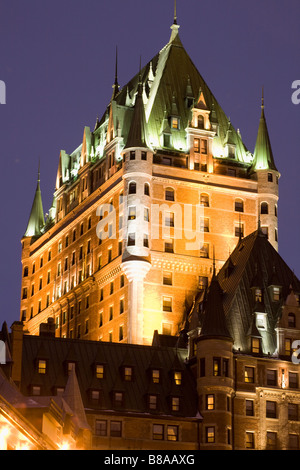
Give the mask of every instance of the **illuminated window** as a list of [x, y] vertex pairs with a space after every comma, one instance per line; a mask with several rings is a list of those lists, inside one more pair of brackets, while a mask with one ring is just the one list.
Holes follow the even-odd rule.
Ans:
[[160, 383], [160, 371], [157, 369], [153, 369], [152, 372], [152, 382], [154, 383], [158, 383], [156, 384]]
[[164, 251], [168, 253], [174, 253], [174, 240], [172, 239], [167, 240], [169, 241], [165, 241], [164, 246]]
[[163, 440], [164, 438], [164, 425], [160, 424], [153, 424], [152, 433], [153, 440]]
[[179, 119], [177, 117], [173, 117], [172, 120], [172, 128], [175, 129], [179, 129]]
[[257, 338], [251, 338], [251, 347], [252, 353], [257, 354], [260, 352], [260, 340]]
[[214, 443], [215, 441], [215, 427], [213, 426], [208, 426], [210, 427], [206, 427], [206, 443]]
[[128, 366], [125, 366], [124, 369], [124, 380], [126, 381], [130, 381], [131, 383], [133, 376], [133, 368]]
[[206, 395], [206, 409], [209, 410], [214, 410], [215, 408], [215, 398], [213, 394], [208, 394], [210, 395]]
[[170, 297], [163, 297], [163, 311], [168, 312], [172, 312], [172, 298]]
[[255, 291], [255, 302], [262, 302], [262, 290], [260, 288], [256, 288]]
[[176, 385], [181, 385], [182, 383], [182, 372], [180, 371], [175, 371], [174, 374], [174, 380]]
[[171, 403], [171, 407], [172, 411], [179, 411], [180, 407], [180, 402], [179, 397], [172, 397]]
[[203, 139], [201, 139], [201, 153], [203, 154], [207, 154], [207, 150], [208, 148], [207, 144], [207, 140]]
[[178, 441], [178, 426], [174, 425], [168, 425], [167, 428], [167, 440], [170, 441]]
[[252, 432], [246, 432], [246, 449], [253, 449], [255, 448], [254, 439], [254, 433]]
[[134, 206], [130, 206], [128, 210], [128, 220], [132, 220], [136, 219], [136, 207]]
[[104, 365], [98, 364], [96, 366], [96, 378], [101, 379], [105, 378], [104, 377]]
[[244, 381], [247, 383], [254, 383], [254, 367], [247, 367], [246, 365], [244, 373]]
[[273, 287], [273, 301], [276, 302], [280, 300], [280, 288], [278, 287]]
[[41, 374], [46, 374], [46, 360], [39, 360], [38, 363], [38, 373]]
[[214, 357], [213, 360], [213, 376], [220, 376], [221, 374], [221, 358], [217, 357]]
[[196, 138], [194, 138], [194, 152], [196, 153], [200, 153], [200, 139]]

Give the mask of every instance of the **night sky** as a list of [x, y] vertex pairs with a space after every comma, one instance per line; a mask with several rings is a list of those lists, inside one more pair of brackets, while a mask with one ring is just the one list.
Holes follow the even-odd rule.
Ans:
[[[25, 231], [35, 191], [39, 159], [41, 170], [41, 186], [45, 213], [51, 207], [60, 150], [70, 153], [81, 143], [84, 126], [90, 126], [93, 131], [97, 115], [101, 117], [111, 97], [114, 78], [115, 50], [118, 46], [118, 82], [122, 87], [138, 72], [140, 57], [144, 66], [169, 40], [173, 18], [173, 0], [5, 0], [0, 0], [0, 79], [6, 83], [6, 105], [0, 105], [1, 204], [0, 209], [1, 270], [0, 279], [0, 328], [4, 320], [10, 326], [19, 316], [21, 276], [21, 238]], [[300, 190], [300, 105], [293, 105], [291, 98], [293, 81], [300, 80], [300, 4], [299, 0], [185, 0], [177, 0], [177, 11], [180, 37], [185, 48], [235, 128], [239, 128], [246, 146], [253, 153], [259, 123], [262, 85], [265, 92], [265, 110], [275, 161], [281, 174], [279, 209], [279, 253], [300, 278], [300, 231], [299, 212]]]

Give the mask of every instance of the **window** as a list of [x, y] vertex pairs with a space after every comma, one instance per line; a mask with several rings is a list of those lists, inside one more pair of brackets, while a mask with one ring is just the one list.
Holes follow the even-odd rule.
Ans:
[[144, 234], [143, 239], [143, 246], [147, 248], [149, 248], [149, 238], [148, 234]]
[[50, 249], [48, 252], [48, 262], [51, 261], [52, 255], [52, 253]]
[[165, 215], [165, 226], [168, 227], [174, 227], [174, 213], [172, 212], [166, 212]]
[[254, 401], [252, 400], [247, 400], [246, 398], [245, 402], [246, 412], [246, 416], [254, 416]]
[[180, 407], [180, 401], [179, 397], [172, 397], [171, 402], [171, 407], [172, 411], [179, 411]]
[[177, 117], [173, 117], [172, 120], [172, 129], [179, 129], [179, 119]]
[[178, 426], [174, 425], [168, 425], [167, 428], [167, 440], [170, 441], [178, 441]]
[[212, 394], [208, 394], [210, 395], [206, 395], [206, 410], [214, 410], [215, 408], [215, 396]]
[[109, 306], [109, 320], [110, 322], [113, 318], [113, 306], [111, 306], [113, 305]]
[[121, 437], [122, 433], [122, 422], [120, 421], [111, 421], [110, 426], [110, 436], [113, 437]]
[[132, 381], [133, 375], [133, 368], [128, 366], [125, 366], [124, 369], [124, 380], [130, 382]]
[[288, 403], [288, 420], [291, 420], [298, 421], [298, 405], [295, 403]]
[[147, 152], [143, 151], [141, 153], [141, 160], [146, 161], [147, 159]]
[[119, 407], [123, 406], [124, 402], [124, 393], [122, 392], [114, 392], [113, 398], [114, 406]]
[[102, 327], [103, 325], [103, 314], [102, 310], [99, 314], [99, 327]]
[[277, 384], [277, 370], [268, 369], [267, 372], [267, 385], [276, 386]]
[[288, 316], [288, 327], [291, 328], [295, 328], [296, 326], [296, 318], [294, 313], [289, 313]]
[[204, 116], [199, 114], [197, 117], [197, 127], [200, 129], [204, 129]]
[[110, 283], [110, 294], [111, 296], [114, 292], [114, 283], [112, 280]]
[[207, 243], [203, 243], [203, 244], [200, 250], [200, 257], [203, 258], [209, 258], [209, 244]]
[[124, 299], [122, 299], [124, 298], [120, 299], [119, 307], [121, 308], [119, 308], [120, 312], [119, 311], [120, 315], [123, 313], [124, 313]]
[[213, 376], [220, 376], [221, 374], [221, 358], [217, 357], [214, 357], [213, 360]]
[[200, 231], [205, 232], [209, 232], [209, 219], [207, 218], [201, 218], [201, 219]]
[[151, 410], [157, 410], [157, 395], [149, 395], [148, 398], [148, 408]]
[[247, 383], [254, 383], [254, 367], [250, 367], [246, 366], [245, 368], [244, 375], [244, 381]]
[[235, 202], [235, 211], [238, 212], [244, 212], [244, 204], [243, 200], [239, 199], [236, 199]]
[[165, 241], [164, 246], [164, 251], [168, 253], [174, 253], [174, 240], [172, 239], [167, 240], [169, 241]]
[[28, 266], [25, 266], [24, 269], [23, 273], [23, 277], [28, 277]]
[[160, 383], [160, 370], [156, 369], [153, 369], [152, 372], [152, 382], [157, 384]]
[[145, 183], [144, 186], [144, 195], [149, 196], [150, 196], [150, 187], [149, 183]]
[[41, 387], [39, 386], [33, 386], [32, 389], [32, 394], [35, 396], [39, 396], [41, 392]]
[[136, 182], [130, 182], [129, 185], [129, 191], [128, 189], [129, 194], [136, 194]]
[[38, 373], [41, 374], [46, 374], [46, 360], [39, 360], [38, 363]]
[[251, 338], [251, 350], [253, 354], [259, 354], [260, 352], [260, 339], [258, 338]]
[[266, 446], [267, 450], [275, 450], [277, 445], [277, 434], [276, 432], [272, 432], [268, 431], [267, 434], [267, 441]]
[[273, 177], [272, 173], [268, 173], [268, 178], [267, 176], [268, 182], [273, 182]]
[[254, 439], [254, 432], [247, 432], [246, 430], [246, 449], [253, 449], [255, 448]]
[[160, 424], [153, 424], [152, 433], [153, 440], [163, 440], [164, 438], [164, 425]]
[[289, 450], [298, 450], [299, 448], [299, 436], [296, 434], [289, 434], [289, 442], [288, 446]]
[[130, 154], [130, 160], [135, 160], [135, 155], [136, 157], [135, 151], [131, 151]]
[[210, 427], [206, 427], [206, 434], [205, 432], [206, 438], [206, 443], [214, 443], [215, 441], [215, 427], [213, 426], [208, 426]]
[[262, 290], [260, 288], [256, 288], [255, 291], [255, 302], [262, 302]]
[[164, 335], [168, 335], [170, 336], [172, 332], [172, 325], [169, 323], [162, 323], [162, 334]]
[[127, 246], [134, 246], [135, 244], [135, 233], [129, 233], [128, 235], [128, 239]]
[[272, 401], [266, 401], [266, 417], [269, 418], [276, 418], [276, 413], [277, 409], [276, 402]]
[[124, 332], [122, 324], [119, 328], [119, 341], [122, 341], [124, 338]]
[[194, 153], [200, 153], [200, 139], [196, 138], [194, 138]]
[[98, 436], [107, 436], [107, 421], [105, 420], [96, 420], [95, 425], [95, 435]]
[[108, 251], [108, 262], [109, 264], [112, 260], [112, 248], [109, 248]]
[[280, 301], [280, 288], [278, 287], [273, 287], [273, 301], [276, 302]]
[[175, 201], [175, 197], [174, 190], [171, 188], [167, 188], [165, 191], [165, 200], [168, 201]]
[[163, 284], [166, 285], [170, 285], [174, 284], [172, 282], [172, 273], [170, 272], [163, 272]]
[[96, 366], [96, 378], [101, 379], [105, 378], [104, 377], [104, 365], [98, 364]]
[[204, 206], [205, 207], [209, 207], [209, 196], [207, 194], [203, 193], [200, 196], [200, 205]]
[[120, 288], [124, 287], [125, 282], [125, 278], [123, 274], [120, 276]]
[[292, 389], [298, 388], [298, 380], [297, 373], [291, 372], [289, 372], [289, 388], [294, 388]]
[[181, 385], [182, 383], [182, 372], [180, 371], [175, 371], [174, 374], [174, 380], [176, 385]]
[[100, 400], [100, 391], [98, 390], [92, 390], [91, 393], [91, 400], [94, 404], [98, 404]]
[[128, 220], [135, 220], [136, 218], [136, 207], [134, 206], [130, 206], [128, 210]]
[[235, 225], [235, 236], [238, 237], [242, 237], [243, 239], [244, 235], [244, 225], [240, 223]]
[[261, 205], [261, 214], [268, 214], [268, 203], [266, 202], [262, 202]]
[[172, 298], [170, 297], [163, 297], [163, 311], [166, 312], [172, 312]]

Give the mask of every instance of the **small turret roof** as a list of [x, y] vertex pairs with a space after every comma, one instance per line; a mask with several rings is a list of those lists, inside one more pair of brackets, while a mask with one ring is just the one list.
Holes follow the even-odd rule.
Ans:
[[271, 170], [278, 171], [275, 164], [272, 150], [268, 131], [264, 109], [264, 99], [262, 96], [261, 114], [258, 131], [254, 154], [253, 164], [252, 167], [254, 171], [262, 169], [267, 169]]
[[33, 202], [30, 215], [27, 226], [24, 236], [27, 237], [37, 237], [41, 235], [43, 227], [44, 227], [45, 223], [44, 217], [42, 200], [40, 186], [40, 169], [38, 175], [37, 185]]

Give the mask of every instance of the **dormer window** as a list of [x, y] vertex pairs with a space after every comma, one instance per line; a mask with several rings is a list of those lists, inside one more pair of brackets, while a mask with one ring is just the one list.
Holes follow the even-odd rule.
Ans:
[[152, 382], [157, 384], [160, 383], [160, 371], [157, 369], [153, 369], [152, 372]]
[[177, 117], [172, 117], [171, 121], [172, 129], [179, 129], [179, 118]]
[[46, 360], [40, 360], [42, 359], [38, 360], [38, 373], [41, 374], [46, 374]]
[[151, 410], [157, 410], [157, 395], [149, 395], [148, 398], [148, 408]]
[[200, 129], [204, 129], [204, 116], [200, 114], [197, 117], [197, 127]]
[[174, 374], [174, 380], [176, 385], [181, 385], [182, 383], [182, 372], [180, 371], [175, 371]]
[[274, 302], [278, 302], [280, 299], [280, 288], [275, 286], [273, 288], [273, 300]]
[[133, 368], [131, 367], [125, 366], [124, 369], [124, 380], [128, 382], [131, 382], [133, 378]]
[[96, 378], [101, 379], [105, 378], [104, 377], [104, 366], [100, 364], [97, 364], [96, 367]]
[[259, 338], [251, 338], [251, 350], [253, 354], [259, 354], [260, 352], [260, 342]]
[[296, 317], [294, 313], [289, 313], [288, 316], [288, 327], [291, 328], [295, 328], [296, 326]]
[[256, 288], [255, 291], [255, 302], [262, 302], [262, 290], [260, 288]]

